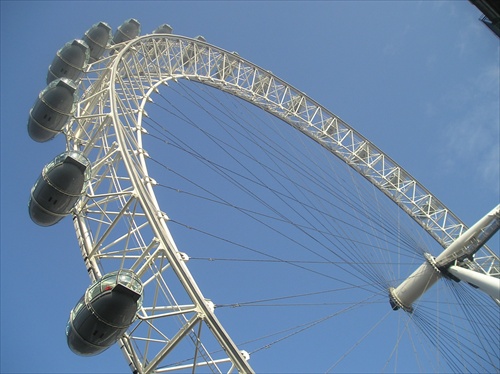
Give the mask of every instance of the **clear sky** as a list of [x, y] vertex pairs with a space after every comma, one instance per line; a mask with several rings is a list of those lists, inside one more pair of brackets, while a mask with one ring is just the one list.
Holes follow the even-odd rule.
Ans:
[[[120, 373], [129, 371], [117, 346], [94, 358], [81, 358], [71, 353], [66, 345], [64, 330], [69, 312], [89, 284], [81, 258], [70, 218], [51, 228], [38, 227], [29, 220], [27, 205], [30, 189], [44, 165], [63, 149], [62, 138], [46, 144], [35, 144], [27, 134], [26, 127], [29, 111], [45, 84], [47, 69], [57, 50], [70, 40], [79, 37], [96, 22], [105, 21], [115, 30], [127, 18], [139, 19], [144, 35], [164, 23], [170, 24], [176, 34], [194, 37], [202, 34], [208, 42], [230, 51], [236, 51], [243, 57], [270, 71], [304, 92], [342, 118], [403, 166], [469, 226], [499, 203], [499, 132], [500, 124], [499, 39], [477, 20], [481, 13], [467, 1], [295, 1], [255, 2], [126, 1], [2, 1], [1, 6], [1, 367], [1, 373]], [[324, 340], [317, 340], [312, 332], [303, 337], [310, 351], [296, 352], [291, 348], [290, 355], [304, 354], [306, 362], [316, 351], [328, 356]], [[273, 361], [270, 353], [260, 367], [279, 372], [280, 364]], [[328, 357], [323, 366], [315, 367], [320, 372], [328, 369]], [[498, 234], [491, 245], [498, 253]]]

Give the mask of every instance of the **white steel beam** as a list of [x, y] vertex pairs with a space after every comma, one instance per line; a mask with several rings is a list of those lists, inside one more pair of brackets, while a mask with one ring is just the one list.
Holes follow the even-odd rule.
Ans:
[[449, 273], [457, 278], [470, 284], [473, 286], [478, 288], [487, 294], [494, 299], [498, 303], [500, 303], [500, 279], [495, 277], [480, 273], [454, 265], [448, 268], [447, 270]]
[[[497, 232], [500, 226], [500, 205], [497, 206], [466, 231], [438, 256], [434, 259], [429, 255], [426, 261], [411, 275], [396, 288], [390, 288], [390, 299], [393, 309], [397, 309], [401, 308], [410, 312], [412, 311], [412, 304], [426, 292], [432, 285], [436, 283], [441, 276], [441, 272], [447, 273], [451, 265], [458, 261], [462, 261], [472, 256], [492, 236]], [[498, 290], [496, 295], [493, 299], [498, 300]], [[489, 278], [497, 279], [488, 275], [484, 275]], [[455, 270], [456, 273], [457, 266], [453, 266]]]

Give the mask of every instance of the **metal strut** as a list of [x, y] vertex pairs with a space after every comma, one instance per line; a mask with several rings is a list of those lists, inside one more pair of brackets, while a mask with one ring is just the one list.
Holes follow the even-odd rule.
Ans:
[[490, 276], [458, 266], [453, 265], [446, 270], [455, 277], [472, 285], [473, 286], [478, 288], [489, 295], [491, 297], [500, 305], [500, 279], [495, 277]]
[[[115, 91], [114, 92], [116, 74], [112, 74], [109, 91], [111, 115], [114, 121], [116, 137], [122, 154], [124, 164], [127, 170], [137, 195], [142, 197], [141, 204], [156, 237], [165, 249], [165, 254], [171, 266], [190, 298], [195, 304], [198, 312], [177, 334], [147, 366], [143, 368], [144, 373], [151, 373], [156, 370], [159, 363], [191, 329], [197, 323], [203, 321], [209, 328], [236, 368], [241, 373], [255, 373], [248, 362], [248, 355], [240, 351], [215, 315], [213, 309], [201, 292], [181, 257], [165, 221], [165, 217], [161, 214], [156, 201], [148, 191], [145, 183], [134, 166], [133, 161], [127, 147], [126, 131], [120, 122]], [[113, 72], [119, 71], [118, 65], [127, 49], [123, 49], [119, 54], [112, 67]]]
[[492, 297], [499, 306], [500, 279], [471, 270], [465, 269], [459, 265], [472, 259], [474, 254], [500, 229], [500, 205], [498, 205], [459, 237], [436, 258], [426, 255], [426, 261], [396, 288], [390, 288], [389, 293], [391, 307], [395, 310], [402, 309], [408, 312], [413, 312], [412, 304], [429, 289], [443, 276], [450, 277], [455, 280], [464, 280], [482, 290]]

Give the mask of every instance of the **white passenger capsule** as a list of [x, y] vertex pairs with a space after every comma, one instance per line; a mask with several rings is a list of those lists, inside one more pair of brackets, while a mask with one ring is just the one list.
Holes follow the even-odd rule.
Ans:
[[138, 309], [142, 306], [143, 286], [136, 274], [129, 270], [123, 269], [104, 275], [101, 279], [90, 286], [72, 311], [66, 328], [67, 342], [70, 349], [76, 354], [87, 356], [99, 354], [111, 346], [124, 334], [131, 324], [135, 321]]
[[171, 34], [173, 30], [173, 29], [170, 25], [166, 24], [162, 24], [153, 31], [153, 34]]
[[126, 21], [121, 25], [118, 28], [114, 35], [112, 40], [112, 44], [117, 44], [128, 41], [137, 37], [140, 33], [140, 24], [137, 20], [132, 18]]
[[67, 78], [75, 81], [79, 79], [87, 67], [88, 63], [89, 63], [90, 53], [88, 44], [82, 40], [76, 39], [71, 42], [65, 44], [57, 53], [52, 63], [49, 67], [47, 77], [47, 84], [48, 84], [58, 78]]
[[93, 25], [90, 29], [85, 32], [83, 39], [89, 47], [90, 55], [90, 62], [92, 63], [100, 59], [103, 55], [106, 49], [110, 43], [112, 39], [112, 32], [111, 28], [107, 23], [103, 22], [98, 23]]
[[65, 78], [60, 78], [50, 83], [40, 94], [29, 114], [28, 125], [28, 132], [31, 138], [38, 142], [44, 142], [50, 140], [60, 133], [72, 115], [75, 109], [75, 104], [77, 96], [76, 85], [73, 81]]
[[31, 219], [37, 224], [41, 226], [50, 226], [55, 224], [71, 212], [79, 198], [82, 196], [89, 182], [91, 173], [90, 161], [80, 153], [75, 151], [70, 151], [61, 154], [43, 168], [42, 172], [32, 189], [28, 206]]

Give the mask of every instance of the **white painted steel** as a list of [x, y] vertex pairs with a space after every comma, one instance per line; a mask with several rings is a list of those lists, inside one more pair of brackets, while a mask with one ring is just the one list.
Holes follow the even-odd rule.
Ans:
[[[476, 248], [484, 245], [488, 239], [498, 231], [500, 226], [500, 205], [498, 205], [489, 212], [476, 223], [466, 231], [441, 253], [434, 259], [429, 255], [424, 263], [412, 274], [396, 288], [390, 290], [390, 295], [398, 306], [408, 311], [412, 311], [412, 304], [434, 285], [441, 276], [441, 270], [447, 272], [452, 264], [459, 262], [462, 264], [465, 260], [471, 258], [475, 253]], [[484, 275], [496, 284], [500, 279], [491, 275], [472, 271], [480, 276]], [[492, 298], [498, 303], [499, 298], [496, 296]], [[452, 266], [456, 270], [457, 266]]]
[[[362, 175], [398, 205], [445, 248], [455, 241], [466, 229], [465, 225], [436, 198], [407, 172], [341, 119], [306, 95], [269, 72], [238, 56], [200, 40], [180, 36], [155, 34], [144, 36], [114, 47], [118, 51], [91, 65], [80, 83], [81, 96], [74, 119], [65, 131], [67, 148], [83, 151], [93, 162], [93, 178], [86, 197], [79, 202], [74, 215], [75, 228], [85, 262], [92, 279], [99, 278], [103, 266], [127, 267], [141, 272], [145, 285], [145, 298], [138, 325], [121, 339], [121, 347], [133, 371], [142, 373], [171, 369], [162, 365], [165, 357], [186, 340], [190, 340], [196, 360], [192, 366], [207, 365], [214, 371], [222, 372], [217, 365], [228, 361], [241, 372], [252, 372], [247, 355], [240, 352], [215, 316], [211, 303], [205, 299], [185, 264], [187, 258], [179, 252], [166, 225], [168, 217], [158, 205], [153, 191], [154, 181], [149, 175], [146, 164], [147, 154], [142, 145], [142, 117], [147, 116], [145, 105], [158, 86], [171, 80], [186, 79], [214, 87], [243, 99], [272, 114], [319, 143]], [[480, 251], [481, 264], [469, 260], [467, 265], [494, 276], [500, 275], [500, 260], [493, 251], [484, 246]], [[211, 357], [210, 350], [200, 343], [201, 326], [207, 326], [227, 357]], [[180, 285], [176, 287], [164, 280], [173, 273]], [[164, 325], [175, 332], [171, 335], [162, 332]], [[177, 313], [163, 313], [172, 309]], [[192, 304], [194, 308], [182, 308]]]
[[457, 278], [463, 281], [467, 282], [476, 287], [480, 289], [491, 297], [495, 300], [500, 304], [500, 279], [483, 274], [467, 269], [457, 266], [452, 266], [446, 270]]
[[426, 261], [419, 267], [406, 279], [396, 288], [390, 289], [390, 296], [398, 307], [403, 309], [408, 312], [412, 312], [414, 302], [418, 299], [441, 278], [441, 274], [430, 262]]
[[498, 205], [489, 212], [459, 237], [435, 259], [437, 267], [446, 267], [456, 260], [464, 261], [467, 257], [471, 257], [475, 252], [477, 247], [483, 245], [490, 237], [492, 235], [497, 232], [500, 226], [500, 205]]

